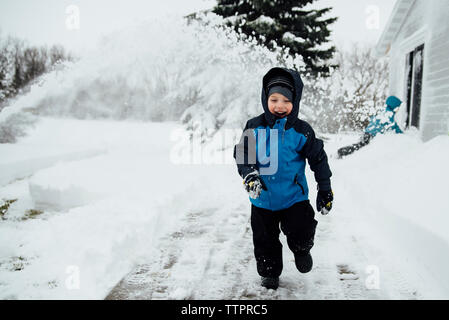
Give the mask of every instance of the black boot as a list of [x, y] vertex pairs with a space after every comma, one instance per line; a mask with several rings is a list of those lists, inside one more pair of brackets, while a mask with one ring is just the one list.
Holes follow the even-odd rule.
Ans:
[[298, 270], [302, 273], [307, 273], [310, 271], [311, 271], [313, 264], [312, 256], [311, 256], [310, 252], [306, 254], [295, 254], [295, 263]]
[[278, 277], [274, 278], [266, 277], [262, 277], [261, 280], [261, 285], [266, 288], [275, 290], [278, 288], [279, 284], [279, 279]]

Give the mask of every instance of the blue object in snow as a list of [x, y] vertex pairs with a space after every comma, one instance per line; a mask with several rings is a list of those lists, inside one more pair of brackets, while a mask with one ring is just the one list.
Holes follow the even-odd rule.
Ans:
[[387, 108], [389, 107], [394, 110], [395, 108], [399, 107], [402, 103], [402, 101], [398, 98], [395, 96], [391, 96], [387, 98], [386, 102]]
[[394, 119], [397, 108], [402, 104], [402, 101], [398, 98], [394, 96], [389, 96], [386, 101], [387, 106], [385, 111], [377, 116], [373, 116], [370, 120], [370, 124], [366, 127], [365, 132], [369, 134], [373, 137], [380, 133], [381, 135], [387, 131], [393, 131], [398, 134], [403, 133], [402, 131]]

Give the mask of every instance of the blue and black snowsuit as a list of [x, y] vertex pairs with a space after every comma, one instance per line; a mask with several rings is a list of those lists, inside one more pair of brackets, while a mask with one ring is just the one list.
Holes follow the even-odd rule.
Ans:
[[361, 138], [359, 142], [349, 146], [338, 149], [338, 154], [340, 158], [349, 155], [363, 147], [367, 145], [376, 135], [384, 133], [388, 131], [397, 133], [398, 134], [402, 134], [403, 132], [395, 120], [395, 116], [397, 108], [402, 104], [401, 100], [394, 96], [389, 96], [386, 101], [387, 106], [385, 111], [375, 116], [371, 117], [370, 121], [368, 125], [365, 129], [364, 134]]
[[[312, 248], [317, 222], [314, 218], [315, 214], [308, 197], [309, 190], [305, 174], [306, 158], [321, 190], [331, 190], [330, 181], [331, 173], [328, 163], [327, 156], [323, 148], [323, 141], [317, 138], [311, 126], [305, 121], [298, 119], [299, 108], [303, 87], [303, 83], [298, 72], [289, 69], [279, 68], [272, 68], [263, 78], [263, 82], [261, 98], [264, 113], [247, 121], [242, 137], [234, 149], [234, 156], [237, 160], [237, 153], [244, 161], [237, 162], [238, 172], [242, 178], [255, 170], [259, 171], [267, 190], [263, 190], [258, 199], [251, 199], [251, 223], [253, 234], [254, 250], [259, 274], [264, 277], [278, 277], [282, 271], [282, 246], [279, 240], [279, 225], [286, 236], [289, 247], [294, 253], [303, 254], [307, 252]], [[268, 110], [267, 81], [278, 74], [290, 77], [294, 84], [293, 107], [292, 112], [285, 118], [278, 118]], [[276, 171], [265, 170], [271, 167], [275, 167]], [[273, 164], [277, 158], [277, 165]]]

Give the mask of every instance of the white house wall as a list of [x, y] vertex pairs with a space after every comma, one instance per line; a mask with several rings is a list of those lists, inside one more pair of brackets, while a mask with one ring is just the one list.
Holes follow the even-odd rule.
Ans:
[[[428, 140], [439, 134], [448, 134], [449, 130], [449, 0], [416, 0], [410, 10], [391, 47], [390, 54], [390, 92], [405, 101], [405, 80], [406, 55], [415, 48], [424, 43], [424, 67], [420, 124], [420, 132], [423, 140]], [[406, 111], [405, 103], [398, 117], [398, 121], [405, 121]]]

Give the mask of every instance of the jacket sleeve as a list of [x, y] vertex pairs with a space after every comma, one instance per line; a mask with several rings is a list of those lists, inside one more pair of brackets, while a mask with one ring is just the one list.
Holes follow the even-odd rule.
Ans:
[[304, 134], [306, 138], [306, 142], [300, 152], [303, 157], [307, 159], [311, 169], [314, 173], [315, 179], [317, 183], [320, 190], [331, 190], [331, 183], [330, 178], [332, 175], [328, 162], [327, 156], [324, 150], [324, 145], [321, 139], [316, 138], [315, 134], [312, 128], [305, 122], [304, 129]]
[[240, 139], [239, 143], [234, 146], [234, 151], [233, 155], [236, 162], [239, 175], [244, 178], [250, 173], [257, 169], [256, 158], [256, 141], [253, 130], [249, 128], [249, 120], [246, 124]]

